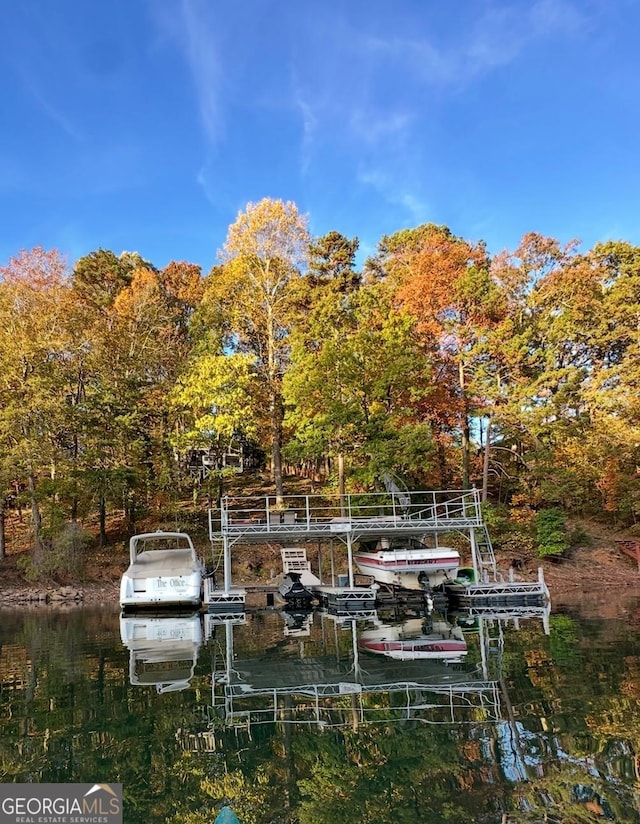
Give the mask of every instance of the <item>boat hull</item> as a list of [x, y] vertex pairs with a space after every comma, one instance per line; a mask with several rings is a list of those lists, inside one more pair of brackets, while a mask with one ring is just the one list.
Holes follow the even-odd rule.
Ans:
[[142, 579], [128, 577], [125, 572], [121, 580], [120, 593], [120, 604], [123, 609], [136, 609], [170, 607], [185, 608], [199, 608], [202, 601], [202, 579], [200, 573], [187, 576], [176, 576], [158, 577]]
[[424, 590], [427, 583], [431, 588], [435, 588], [455, 579], [460, 561], [459, 553], [453, 548], [440, 548], [408, 549], [403, 551], [393, 550], [382, 550], [370, 552], [359, 552], [354, 555], [354, 561], [362, 574], [371, 575], [379, 584], [410, 590]]

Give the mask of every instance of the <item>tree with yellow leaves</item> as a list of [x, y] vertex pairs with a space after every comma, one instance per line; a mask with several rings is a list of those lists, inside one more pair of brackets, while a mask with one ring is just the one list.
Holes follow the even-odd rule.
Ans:
[[300, 214], [294, 203], [266, 198], [257, 203], [250, 203], [231, 226], [221, 254], [222, 266], [215, 268], [210, 275], [203, 300], [211, 307], [217, 307], [224, 324], [224, 351], [251, 354], [256, 392], [267, 397], [264, 425], [268, 432], [267, 440], [271, 453], [272, 476], [277, 497], [283, 496], [282, 462], [281, 457], [283, 409], [282, 379], [289, 356], [288, 336], [292, 307], [292, 285], [300, 277], [306, 263], [310, 240], [306, 217]]

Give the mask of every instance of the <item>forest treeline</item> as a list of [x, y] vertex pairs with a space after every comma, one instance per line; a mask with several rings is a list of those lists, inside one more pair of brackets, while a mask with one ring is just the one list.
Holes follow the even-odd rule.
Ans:
[[[97, 515], [103, 535], [108, 512], [123, 509], [133, 521], [140, 508], [176, 499], [199, 482], [187, 468], [189, 454], [222, 455], [233, 441], [263, 449], [277, 495], [281, 495], [286, 471], [311, 472], [350, 490], [380, 488], [384, 477], [397, 477], [413, 488], [481, 487], [483, 497], [506, 504], [521, 519], [550, 506], [581, 515], [598, 514], [626, 525], [636, 522], [640, 488], [639, 370], [640, 248], [623, 241], [602, 243], [587, 251], [531, 232], [516, 249], [490, 257], [484, 244], [455, 236], [447, 227], [428, 224], [381, 237], [376, 253], [357, 270], [358, 240], [333, 231], [315, 239], [294, 203], [268, 199], [247, 206], [230, 227], [217, 264], [205, 275], [197, 264], [173, 261], [161, 270], [137, 254], [98, 249], [69, 266], [56, 250], [23, 250], [0, 269], [0, 475], [2, 511], [18, 504], [31, 514], [35, 569], [45, 565], [52, 538]], [[215, 483], [215, 471], [202, 484]]]

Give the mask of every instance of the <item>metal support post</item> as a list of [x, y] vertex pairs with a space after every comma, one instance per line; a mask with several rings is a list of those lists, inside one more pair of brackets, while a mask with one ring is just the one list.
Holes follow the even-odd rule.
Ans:
[[349, 583], [349, 588], [354, 588], [353, 556], [352, 549], [352, 536], [350, 530], [346, 534], [347, 549], [348, 561]]
[[224, 594], [228, 596], [231, 586], [231, 550], [229, 538], [228, 534], [223, 534], [224, 573]]
[[474, 527], [470, 527], [469, 532], [469, 536], [472, 560], [472, 565], [474, 570], [476, 582], [483, 580], [481, 566], [479, 563], [476, 536]]

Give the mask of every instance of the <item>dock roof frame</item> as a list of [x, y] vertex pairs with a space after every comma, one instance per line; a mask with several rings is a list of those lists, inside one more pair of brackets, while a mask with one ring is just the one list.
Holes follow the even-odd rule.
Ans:
[[466, 532], [483, 526], [479, 492], [475, 488], [470, 490], [421, 490], [397, 495], [390, 492], [337, 495], [287, 495], [279, 502], [275, 496], [268, 495], [258, 498], [223, 498], [220, 506], [219, 529], [214, 529], [214, 509], [209, 509], [209, 531], [211, 541], [225, 540], [231, 545], [239, 541], [250, 542], [287, 542], [337, 538], [354, 542], [368, 536], [385, 537], [414, 536], [456, 531]]

